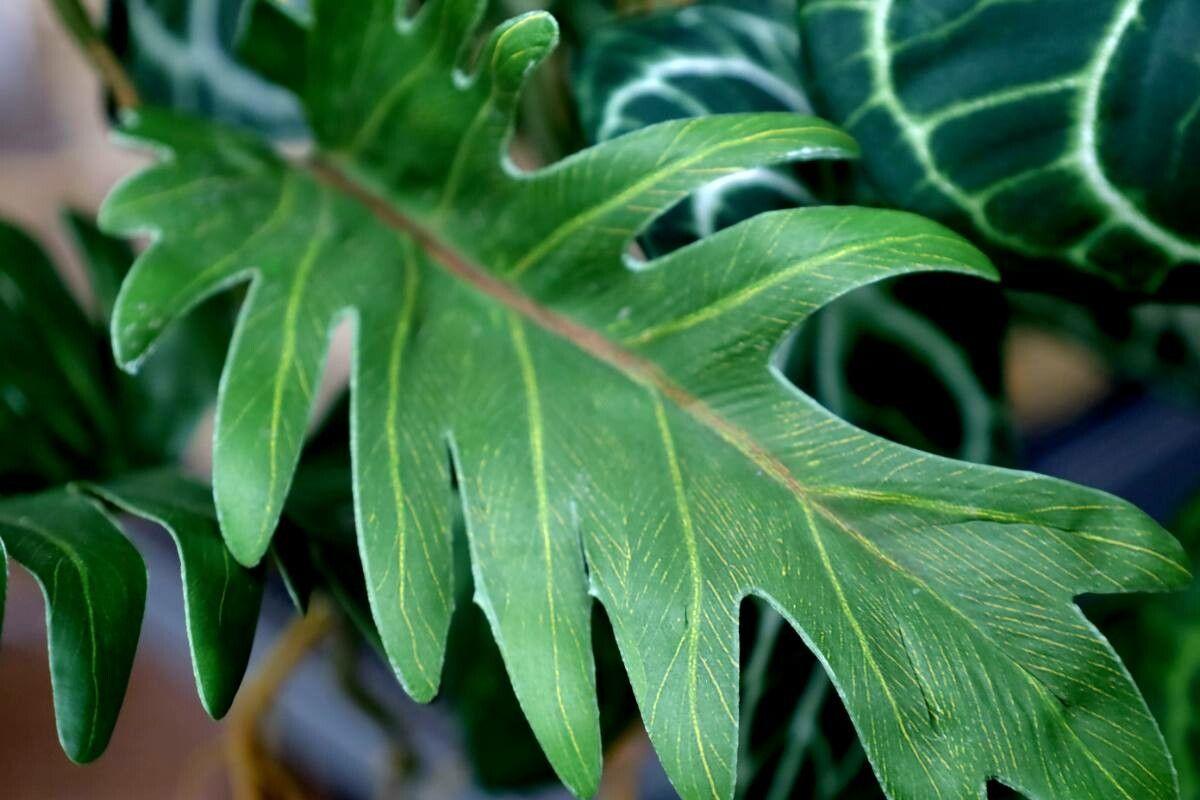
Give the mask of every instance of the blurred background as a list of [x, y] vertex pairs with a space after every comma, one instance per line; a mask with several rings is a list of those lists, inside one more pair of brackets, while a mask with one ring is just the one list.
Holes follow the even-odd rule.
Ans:
[[[959, 285], [951, 281], [872, 289], [807, 323], [785, 354], [788, 374], [832, 410], [899, 441], [979, 461], [1022, 467], [1109, 490], [1174, 526], [1200, 487], [1200, 314], [1195, 305], [1092, 311], [1035, 294]], [[149, 524], [129, 523], [151, 571], [147, 618], [126, 702], [108, 753], [87, 767], [69, 764], [57, 745], [46, 660], [44, 608], [36, 585], [19, 568], [12, 568], [0, 658], [0, 772], [6, 798], [226, 797], [231, 722], [212, 722], [197, 703], [183, 625], [176, 554]], [[465, 719], [445, 700], [424, 708], [407, 701], [375, 656], [333, 635], [290, 672], [279, 696], [262, 712], [266, 741], [288, 769], [301, 777], [301, 797], [561, 796], [535, 750], [478, 744], [482, 732], [529, 739], [520, 715], [513, 715], [511, 692], [495, 672], [471, 687], [481, 719]], [[69, 289], [86, 309], [93, 294], [61, 213], [65, 207], [92, 215], [111, 186], [143, 163], [143, 157], [113, 146], [110, 109], [95, 75], [43, 0], [0, 2], [0, 216], [28, 231], [51, 255]], [[111, 21], [110, 40], [151, 99], [241, 124], [250, 124], [289, 143], [303, 139], [303, 123], [291, 98], [231, 63], [239, 2], [116, 3], [112, 10], [93, 0], [90, 12]], [[637, 46], [605, 39], [622, 8], [567, 7], [567, 50], [531, 94], [519, 145], [530, 162], [544, 161], [621, 130], [607, 130], [594, 105], [621, 69], [606, 45], [630, 59], [651, 58], [646, 41], [663, 41], [679, 23], [641, 19], [641, 6], [623, 11], [647, 25]], [[605, 797], [673, 797], [628, 708], [609, 751]], [[777, 763], [786, 752], [792, 711], [810, 667], [803, 652], [778, 655], [763, 696], [790, 694], [773, 722], [768, 712], [758, 721], [784, 733], [754, 741], [764, 755], [764, 776], [791, 768]], [[879, 797], [860, 755], [854, 759], [844, 720], [827, 721], [830, 740], [847, 751], [843, 776], [816, 795], [795, 774], [778, 797], [770, 789], [746, 790], [779, 800], [781, 796]], [[1146, 647], [1139, 598], [1097, 601], [1088, 607], [1138, 675]], [[248, 679], [270, 656], [272, 645], [294, 616], [284, 585], [269, 585]], [[210, 424], [198, 428], [183, 456], [190, 472], [203, 477], [209, 462]], [[677, 247], [689, 229], [668, 221], [641, 245], [650, 254]], [[345, 379], [345, 336], [326, 378], [325, 407], [334, 407]], [[645, 100], [615, 126], [635, 127], [671, 113]], [[465, 660], [494, 670], [494, 655], [468, 635]], [[1200, 703], [1195, 673], [1176, 699]], [[755, 609], [747, 609], [744, 628], [768, 629]], [[794, 772], [820, 779], [815, 762]], [[739, 200], [771, 206], [778, 198]]]

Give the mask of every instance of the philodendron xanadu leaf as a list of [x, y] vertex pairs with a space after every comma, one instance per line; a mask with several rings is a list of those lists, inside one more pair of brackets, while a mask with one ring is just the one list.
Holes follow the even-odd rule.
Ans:
[[763, 215], [634, 270], [624, 257], [631, 238], [663, 211], [712, 178], [757, 165], [853, 153], [852, 142], [823, 121], [789, 114], [736, 115], [667, 123], [591, 148], [549, 168], [521, 175], [504, 158], [521, 79], [555, 44], [556, 27], [545, 13], [519, 17], [491, 35], [472, 74], [456, 69], [482, 9], [478, 0], [434, 0], [406, 19], [392, 0], [316, 0], [305, 41], [303, 99], [320, 151], [309, 163], [290, 164], [253, 137], [147, 110], [131, 118], [125, 132], [168, 157], [114, 191], [101, 216], [108, 229], [154, 237], [121, 289], [112, 330], [119, 359], [136, 366], [166, 325], [202, 298], [238, 281], [250, 281], [218, 400], [214, 487], [223, 534], [238, 559], [253, 564], [265, 554], [295, 466], [332, 327], [344, 317], [355, 325], [351, 438], [359, 541], [375, 622], [398, 676], [419, 699], [435, 693], [451, 605], [451, 468], [467, 525], [476, 590], [530, 723], [562, 779], [580, 795], [596, 789], [600, 752], [589, 625], [593, 596], [605, 606], [651, 737], [676, 788], [687, 798], [730, 796], [737, 753], [737, 611], [748, 593], [770, 598], [828, 665], [885, 789], [896, 797], [975, 797], [990, 776], [1044, 797], [1172, 797], [1173, 775], [1155, 725], [1116, 657], [1071, 602], [1075, 593], [1173, 588], [1188, 577], [1176, 543], [1143, 515], [1112, 497], [1047, 479], [940, 460], [880, 441], [841, 422], [782, 382], [767, 364], [778, 341], [808, 313], [854, 286], [925, 268], [992, 274], [979, 252], [938, 225], [902, 213], [821, 207]]
[[1133, 288], [1155, 288], [1173, 267], [1200, 265], [1200, 224], [1194, 199], [1200, 175], [1199, 74], [1195, 43], [1200, 36], [1200, 6], [1191, 0], [1047, 0], [1043, 2], [998, 2], [979, 0], [934, 4], [910, 0], [803, 0], [800, 12], [815, 101], [864, 143], [864, 163], [871, 178], [899, 205], [955, 223], [994, 245], [1030, 259], [1057, 259]]

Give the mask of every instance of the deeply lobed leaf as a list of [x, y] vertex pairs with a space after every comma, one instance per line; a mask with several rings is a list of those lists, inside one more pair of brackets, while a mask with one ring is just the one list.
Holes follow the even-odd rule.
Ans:
[[252, 137], [147, 110], [130, 120], [125, 133], [166, 153], [165, 161], [117, 188], [102, 213], [108, 229], [154, 237], [118, 297], [112, 336], [121, 362], [135, 366], [169, 322], [205, 297], [241, 280], [251, 282], [222, 380], [216, 433], [215, 494], [223, 534], [238, 559], [255, 564], [266, 550], [291, 480], [333, 325], [347, 316], [355, 325], [351, 440], [359, 543], [376, 625], [398, 676], [418, 699], [435, 693], [452, 601], [452, 470], [466, 520], [475, 586], [526, 714], [561, 778], [580, 795], [595, 790], [600, 754], [589, 624], [593, 596], [605, 605], [650, 734], [673, 782], [684, 797], [724, 797], [732, 793], [737, 736], [737, 610], [747, 594], [763, 595], [799, 630], [832, 674], [886, 791], [897, 797], [976, 797], [988, 777], [1045, 797], [1172, 797], [1173, 774], [1153, 722], [1113, 652], [1071, 602], [1079, 592], [1170, 589], [1188, 577], [1176, 542], [1136, 510], [1112, 497], [1047, 479], [936, 459], [857, 432], [791, 388], [768, 366], [774, 347], [805, 315], [854, 287], [906, 272], [939, 269], [990, 277], [992, 268], [973, 247], [934, 223], [896, 212], [821, 207], [762, 215], [648, 264], [631, 268], [624, 254], [633, 235], [707, 181], [750, 166], [854, 153], [852, 141], [826, 122], [785, 114], [715, 117], [656, 125], [526, 175], [507, 164], [505, 150], [521, 78], [555, 42], [553, 20], [539, 13], [512, 20], [489, 37], [470, 76], [458, 68], [482, 6], [474, 0], [433, 0], [409, 20], [389, 0], [316, 1], [306, 36], [303, 99], [322, 153], [309, 164], [288, 164]]

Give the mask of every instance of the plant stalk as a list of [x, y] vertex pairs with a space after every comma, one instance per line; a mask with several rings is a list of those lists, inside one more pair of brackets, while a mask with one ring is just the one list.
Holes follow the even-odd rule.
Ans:
[[141, 104], [141, 99], [133, 80], [108, 45], [79, 0], [51, 0], [60, 21], [94, 67], [103, 84], [111, 93], [118, 107], [122, 110], [134, 109]]
[[303, 660], [322, 642], [333, 627], [334, 617], [331, 606], [323, 598], [315, 597], [306, 615], [295, 620], [285, 629], [252, 678], [243, 689], [229, 717], [226, 745], [233, 795], [238, 800], [259, 800], [263, 797], [302, 797], [304, 793], [289, 772], [269, 756], [262, 743], [259, 724], [273, 704], [283, 685]]

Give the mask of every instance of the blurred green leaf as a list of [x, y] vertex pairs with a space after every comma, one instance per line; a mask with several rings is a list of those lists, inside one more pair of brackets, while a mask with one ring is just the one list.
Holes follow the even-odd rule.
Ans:
[[[125, 64], [147, 102], [259, 130], [272, 135], [295, 136], [304, 134], [304, 121], [298, 104], [290, 92], [268, 81], [238, 61], [236, 45], [241, 27], [251, 22], [262, 22], [263, 16], [247, 17], [247, 0], [110, 0], [108, 39]], [[280, 65], [281, 52], [272, 54]]]
[[1091, 349], [1118, 378], [1144, 384], [1193, 404], [1200, 403], [1200, 306], [1193, 304], [1148, 302], [1110, 292], [1096, 292], [1080, 297], [1028, 292], [1012, 292], [1010, 296], [1015, 321], [1069, 338]]
[[89, 476], [123, 461], [118, 419], [107, 391], [115, 371], [101, 336], [59, 279], [56, 270], [38, 244], [16, 227], [0, 220], [0, 429], [8, 446], [0, 450], [0, 494], [27, 488], [43, 488], [70, 478]]
[[863, 144], [865, 170], [894, 204], [944, 221], [1017, 259], [1033, 262], [1026, 272], [1043, 272], [1047, 261], [1063, 263], [1133, 289], [1153, 290], [1177, 267], [1193, 273], [1200, 262], [1200, 219], [1194, 198], [1200, 181], [1200, 110], [1200, 5], [1192, 0], [1041, 0], [1037, 2], [866, 0], [802, 0], [800, 17], [812, 79], [809, 86], [820, 110], [844, 125]]

